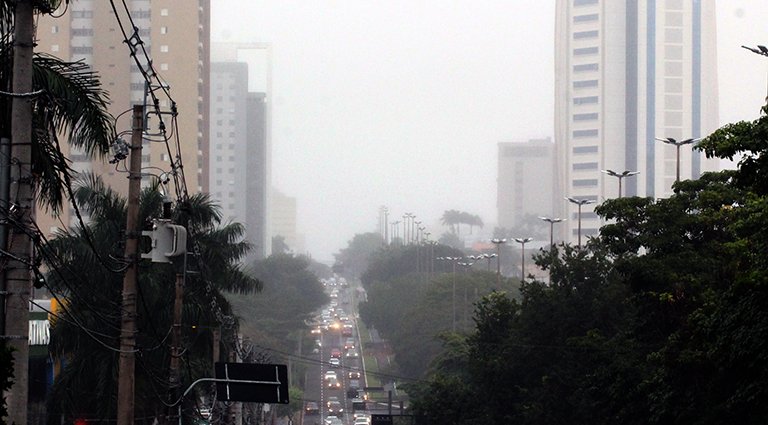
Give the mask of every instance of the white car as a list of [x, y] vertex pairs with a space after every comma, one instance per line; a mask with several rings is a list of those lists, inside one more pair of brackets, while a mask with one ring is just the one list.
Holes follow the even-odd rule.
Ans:
[[333, 371], [330, 370], [326, 372], [324, 378], [326, 380], [333, 379], [337, 379], [337, 373], [334, 371]]
[[329, 363], [331, 368], [332, 367], [336, 368], [340, 367], [340, 361], [338, 358], [332, 357], [334, 358], [330, 358]]
[[370, 425], [371, 423], [369, 418], [367, 417], [360, 417], [356, 418], [353, 424], [354, 425]]
[[338, 417], [331, 415], [332, 416], [327, 416], [325, 419], [325, 424], [328, 425], [343, 425], [343, 422]]

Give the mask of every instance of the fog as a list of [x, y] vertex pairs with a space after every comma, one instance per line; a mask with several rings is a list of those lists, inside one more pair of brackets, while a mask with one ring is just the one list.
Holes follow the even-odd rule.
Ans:
[[[530, 0], [482, 1], [360, 1], [212, 0], [212, 41], [217, 42], [258, 42], [272, 45], [272, 186], [297, 199], [298, 231], [306, 236], [306, 249], [316, 260], [327, 261], [357, 233], [377, 231], [379, 206], [386, 205], [395, 217], [412, 212], [437, 236], [445, 231], [438, 223], [444, 210], [457, 209], [480, 215], [490, 231], [496, 219], [497, 142], [553, 136], [554, 1]], [[718, 5], [718, 45], [721, 123], [755, 118], [766, 96], [768, 60], [743, 50], [740, 45], [768, 44], [768, 2], [764, 0], [719, 0]]]

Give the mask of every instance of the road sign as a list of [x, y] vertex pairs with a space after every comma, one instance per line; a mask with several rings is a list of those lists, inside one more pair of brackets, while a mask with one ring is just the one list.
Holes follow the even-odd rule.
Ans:
[[393, 417], [390, 415], [380, 415], [375, 414], [371, 415], [371, 425], [392, 425], [393, 423]]
[[215, 369], [216, 379], [226, 380], [222, 382], [216, 382], [217, 396], [217, 401], [231, 401], [289, 404], [287, 365], [261, 364], [235, 363], [215, 363]]

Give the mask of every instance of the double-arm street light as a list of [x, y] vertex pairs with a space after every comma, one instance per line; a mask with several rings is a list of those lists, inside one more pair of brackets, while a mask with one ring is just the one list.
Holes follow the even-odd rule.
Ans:
[[533, 240], [533, 238], [529, 237], [525, 238], [515, 238], [514, 240], [517, 242], [521, 244], [522, 250], [521, 248], [522, 253], [521, 264], [521, 282], [525, 282], [525, 244]]
[[660, 141], [666, 144], [673, 145], [676, 147], [676, 182], [680, 182], [680, 147], [684, 145], [691, 144], [700, 140], [699, 138], [693, 139], [691, 138], [679, 141], [673, 138], [656, 138], [656, 140]]
[[495, 238], [490, 241], [496, 246], [497, 268], [497, 285], [499, 290], [500, 288], [500, 281], [501, 283], [500, 274], [500, 259], [501, 261], [500, 252], [500, 248], [501, 244], [503, 244], [507, 242], [508, 241], [504, 238]]
[[623, 178], [632, 176], [636, 175], [640, 173], [639, 171], [632, 171], [626, 170], [620, 173], [609, 169], [605, 170], [601, 170], [601, 172], [610, 176], [618, 178], [618, 198], [622, 198], [622, 182]]
[[571, 197], [565, 197], [565, 199], [572, 203], [576, 204], [578, 207], [578, 247], [581, 248], [581, 224], [582, 206], [585, 205], [595, 203], [595, 200], [583, 199], [578, 199]]
[[553, 240], [553, 232], [554, 224], [566, 221], [566, 219], [558, 218], [554, 218], [541, 216], [538, 218], [549, 223], [550, 225], [550, 249], [552, 249], [554, 245]]

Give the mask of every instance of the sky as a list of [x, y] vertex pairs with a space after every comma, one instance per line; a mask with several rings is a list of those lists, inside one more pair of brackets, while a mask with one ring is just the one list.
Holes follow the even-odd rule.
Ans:
[[[212, 41], [269, 43], [272, 47], [272, 180], [274, 188], [297, 199], [298, 231], [306, 236], [306, 252], [326, 263], [358, 233], [377, 231], [379, 206], [388, 206], [391, 218], [413, 212], [434, 236], [446, 231], [438, 224], [444, 210], [455, 209], [479, 215], [491, 230], [496, 219], [497, 143], [553, 136], [554, 121], [554, 0], [380, 0], [213, 0], [212, 5]], [[768, 44], [768, 0], [717, 0], [718, 51], [721, 123], [755, 119], [764, 101], [768, 82], [768, 59], [743, 50], [740, 45]]]

